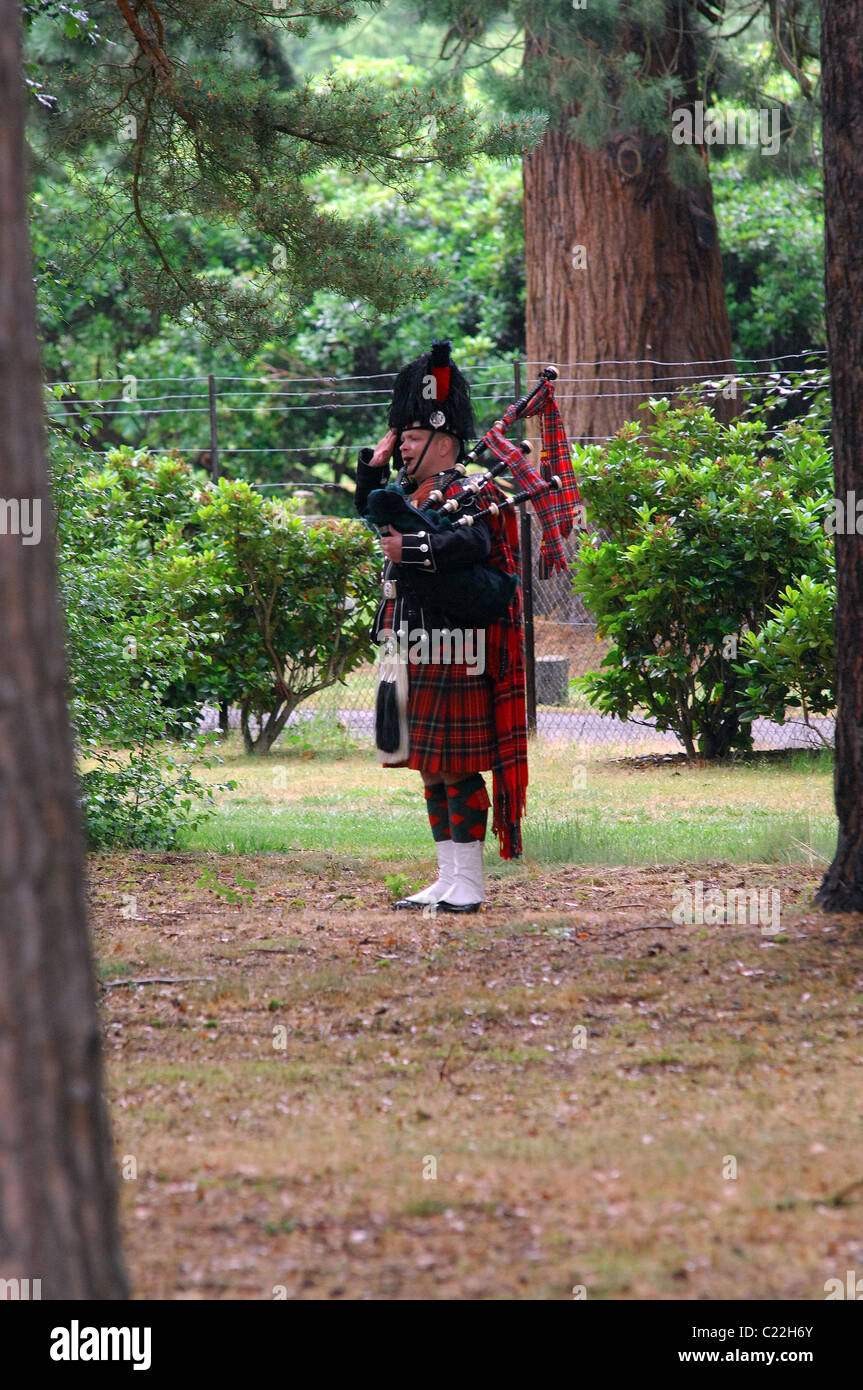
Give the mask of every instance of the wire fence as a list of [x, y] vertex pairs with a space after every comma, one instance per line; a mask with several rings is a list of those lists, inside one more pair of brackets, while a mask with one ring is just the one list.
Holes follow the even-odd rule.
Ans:
[[[223, 474], [244, 478], [261, 489], [305, 494], [316, 512], [336, 493], [345, 515], [349, 509], [358, 448], [382, 436], [395, 373], [336, 378], [288, 376], [274, 369], [262, 377], [125, 377], [49, 384], [48, 415], [60, 426], [86, 417], [95, 452], [106, 454], [121, 444], [155, 453], [173, 452], [208, 470], [215, 479]], [[523, 588], [534, 614], [526, 634], [529, 722], [538, 734], [576, 746], [580, 754], [681, 753], [682, 745], [674, 733], [657, 731], [651, 718], [620, 720], [592, 709], [574, 679], [599, 668], [607, 649], [592, 617], [566, 574], [540, 580], [536, 567], [542, 533], [527, 507], [522, 522], [523, 551], [533, 558], [522, 574]], [[780, 359], [735, 359], [731, 362], [661, 362], [650, 359], [567, 364], [561, 367], [555, 393], [571, 438], [583, 444], [607, 442], [612, 436], [579, 433], [586, 402], [608, 398], [632, 403], [626, 418], [637, 418], [637, 405], [650, 397], [680, 396], [695, 391], [705, 395], [754, 397], [772, 391], [804, 398], [827, 385], [826, 356], [820, 349]], [[376, 687], [375, 667], [369, 664], [311, 700], [293, 719], [322, 718], [334, 721], [360, 740], [371, 740]], [[526, 389], [542, 362], [471, 368], [472, 398], [482, 428]], [[759, 718], [752, 726], [757, 749], [806, 748], [833, 743], [834, 720], [788, 718], [783, 725]], [[215, 724], [215, 711], [207, 711], [203, 726]]]

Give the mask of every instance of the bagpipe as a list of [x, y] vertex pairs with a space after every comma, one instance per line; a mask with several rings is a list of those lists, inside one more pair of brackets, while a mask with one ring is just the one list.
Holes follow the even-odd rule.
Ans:
[[[528, 462], [532, 449], [527, 440], [512, 446], [504, 439], [500, 429], [529, 414], [541, 395], [554, 401], [549, 386], [560, 374], [552, 364], [541, 371], [535, 388], [508, 408], [502, 417], [444, 477], [440, 487], [430, 494], [427, 505], [417, 508], [406, 499], [398, 484], [370, 492], [365, 517], [383, 534], [386, 528], [408, 535], [423, 530], [438, 534], [456, 527], [471, 527], [485, 515], [499, 516], [506, 508], [515, 508], [527, 501], [537, 504], [542, 498], [565, 490], [560, 474], [541, 475]], [[518, 574], [510, 574], [485, 564], [472, 564], [453, 572], [426, 574], [411, 567], [407, 585], [417, 597], [463, 624], [467, 615], [479, 627], [506, 616], [518, 586]], [[507, 470], [526, 485], [518, 492], [480, 507], [477, 500]], [[483, 473], [466, 476], [468, 467], [488, 452], [498, 453], [498, 462]], [[446, 493], [459, 478], [464, 479], [458, 492], [448, 499]], [[567, 444], [566, 457], [571, 473]]]

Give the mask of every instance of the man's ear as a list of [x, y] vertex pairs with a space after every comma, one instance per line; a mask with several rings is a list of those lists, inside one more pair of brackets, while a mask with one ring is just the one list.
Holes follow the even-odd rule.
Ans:
[[459, 448], [459, 441], [452, 435], [446, 434], [441, 436], [443, 442], [451, 464], [455, 462], [458, 456]]

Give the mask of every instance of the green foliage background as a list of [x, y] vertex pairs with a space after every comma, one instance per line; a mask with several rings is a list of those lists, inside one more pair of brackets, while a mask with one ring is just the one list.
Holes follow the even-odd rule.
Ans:
[[[462, 365], [479, 374], [484, 416], [510, 395], [511, 361], [524, 354], [524, 258], [520, 163], [479, 156], [458, 167], [417, 163], [396, 191], [369, 169], [319, 161], [311, 178], [317, 210], [358, 225], [371, 219], [408, 245], [424, 279], [421, 299], [403, 300], [387, 280], [378, 307], [330, 288], [311, 289], [290, 325], [270, 326], [253, 350], [206, 330], [189, 306], [167, 311], [141, 303], [133, 292], [134, 267], [109, 252], [113, 210], [96, 194], [100, 166], [57, 151], [36, 159], [32, 217], [47, 379], [80, 382], [56, 413], [75, 414], [79, 398], [101, 399], [105, 409], [90, 442], [102, 450], [124, 443], [180, 452], [188, 460], [209, 445], [205, 376], [215, 373], [220, 391], [219, 426], [223, 465], [232, 476], [267, 482], [317, 484], [314, 509], [347, 515], [355, 450], [382, 434], [388, 376], [436, 335], [454, 338]], [[787, 73], [777, 68], [769, 31], [760, 20], [716, 55], [708, 86], [715, 105], [778, 101], [794, 132], [775, 161], [750, 151], [714, 148], [710, 161], [736, 355], [772, 359], [824, 345], [821, 180], [810, 109]], [[513, 42], [525, 17], [538, 21], [535, 8], [497, 3], [460, 5], [399, 3], [365, 9], [355, 25], [286, 33], [276, 49], [251, 48], [243, 60], [287, 92], [331, 65], [338, 84], [390, 94], [430, 90], [468, 101], [505, 99], [513, 109], [519, 50]], [[181, 204], [173, 208], [169, 224], [178, 249], [185, 247], [214, 293], [252, 285], [272, 259], [272, 249], [255, 230], [227, 217], [204, 218]], [[607, 0], [566, 16], [573, 44], [588, 28], [595, 43], [616, 33], [621, 0]], [[615, 66], [620, 111], [613, 119], [635, 119], [640, 85], [625, 63]], [[57, 39], [47, 40], [43, 16], [39, 50], [49, 83], [65, 52]], [[138, 402], [120, 400], [123, 377], [149, 381]], [[634, 6], [640, 23], [659, 24], [664, 5]], [[321, 389], [330, 377], [376, 377], [347, 384], [338, 395]], [[572, 81], [592, 83], [587, 61], [572, 69]], [[239, 379], [255, 379], [244, 395]], [[522, 108], [541, 93], [526, 93]]]
[[[280, 719], [291, 699], [274, 701], [272, 655], [262, 654], [250, 576], [269, 576], [283, 656], [293, 645], [303, 603], [313, 632], [308, 664], [320, 663], [327, 610], [351, 563], [372, 574], [351, 533], [309, 528], [285, 499], [300, 484], [312, 485], [315, 511], [348, 515], [355, 448], [381, 435], [391, 373], [436, 336], [451, 337], [478, 390], [478, 417], [490, 419], [511, 395], [512, 360], [524, 356], [525, 266], [518, 156], [551, 118], [587, 144], [630, 129], [664, 130], [680, 73], [652, 73], [646, 56], [664, 37], [670, 9], [664, 0], [592, 0], [588, 6], [471, 0], [359, 5], [356, 21], [334, 0], [314, 0], [320, 23], [238, 20], [232, 0], [167, 12], [171, 80], [120, 93], [106, 45], [128, 53], [129, 37], [111, 6], [86, 14], [54, 0], [25, 0], [28, 80], [33, 98], [32, 230], [46, 377], [69, 387], [51, 392], [63, 579], [70, 620], [76, 729], [94, 763], [84, 776], [91, 840], [169, 841], [193, 810], [195, 788], [183, 766], [152, 752], [165, 733], [181, 734], [203, 698], [239, 701], [247, 716]], [[751, 718], [799, 704], [808, 718], [832, 700], [827, 617], [833, 587], [828, 550], [813, 521], [814, 493], [797, 494], [828, 467], [822, 435], [806, 424], [769, 442], [756, 421], [723, 428], [707, 417], [656, 408], [648, 447], [626, 431], [603, 453], [583, 458], [585, 492], [601, 525], [621, 528], [614, 541], [583, 557], [579, 583], [617, 653], [586, 685], [600, 707], [621, 714], [645, 707], [708, 754], [747, 746]], [[690, 19], [706, 101], [721, 108], [779, 104], [784, 128], [780, 158], [720, 147], [709, 158], [736, 355], [770, 364], [824, 344], [822, 267], [823, 215], [813, 61], [817, 19], [815, 0], [757, 0], [740, 39], [717, 43], [723, 5], [680, 1]], [[205, 378], [218, 378], [221, 463], [231, 477], [214, 493], [188, 467], [209, 444]], [[159, 139], [134, 149], [116, 131], [119, 105], [158, 127]], [[130, 190], [139, 183], [161, 250], [130, 216]], [[732, 529], [753, 497], [760, 497], [767, 531]], [[334, 570], [319, 594], [309, 581], [309, 547]], [[692, 151], [680, 151], [674, 174], [683, 181], [705, 177]], [[668, 584], [683, 575], [695, 606], [677, 613]], [[524, 26], [543, 42], [522, 62], [519, 36]], [[675, 694], [657, 702], [648, 679], [659, 671]], [[728, 635], [741, 643], [736, 666], [716, 654]], [[348, 664], [361, 656], [362, 591]], [[306, 580], [304, 589], [278, 584], [279, 566]], [[709, 443], [693, 453], [693, 419]], [[271, 499], [246, 483], [274, 485]], [[773, 486], [759, 493], [759, 469]]]

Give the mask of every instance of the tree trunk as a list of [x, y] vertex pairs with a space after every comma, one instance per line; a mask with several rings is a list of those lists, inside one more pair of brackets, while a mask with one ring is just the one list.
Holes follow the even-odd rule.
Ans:
[[286, 701], [268, 714], [266, 722], [262, 726], [255, 750], [258, 754], [268, 755], [275, 742], [284, 729], [291, 715], [299, 702]]
[[254, 751], [254, 744], [255, 740], [251, 730], [250, 719], [251, 721], [251, 701], [250, 697], [245, 697], [241, 704], [241, 729], [245, 752], [251, 755]]
[[[71, 740], [66, 707], [64, 650], [55, 576], [53, 528], [41, 430], [42, 402], [25, 200], [24, 102], [17, 0], [0, 0], [0, 396], [3, 418], [0, 482], [9, 532], [0, 534], [0, 939], [0, 1278], [40, 1281], [43, 1299], [108, 1299], [127, 1294], [116, 1223], [114, 1162], [102, 1088], [100, 1038], [86, 921], [83, 851]], [[18, 505], [29, 524], [14, 525]]]
[[[571, 435], [584, 441], [610, 437], [627, 420], [641, 418], [637, 406], [652, 394], [669, 394], [673, 377], [679, 387], [691, 386], [692, 367], [661, 364], [709, 363], [705, 370], [720, 381], [733, 371], [731, 335], [711, 189], [708, 178], [696, 189], [677, 188], [668, 175], [666, 137], [636, 132], [592, 150], [568, 138], [564, 118], [549, 129], [542, 144], [525, 157], [523, 168], [527, 280], [527, 354], [530, 364], [570, 364], [557, 393]], [[695, 59], [685, 46], [678, 52], [676, 31], [662, 60], [674, 64], [691, 106], [696, 98]], [[730, 419], [738, 409], [730, 384], [714, 406], [720, 418]], [[526, 35], [526, 62], [540, 40]]]
[[251, 706], [249, 701], [244, 701], [241, 710], [241, 725], [246, 754], [264, 756], [268, 755], [274, 743], [285, 727], [289, 718], [300, 701], [296, 699], [293, 703], [288, 701], [282, 702], [273, 710], [269, 711], [265, 716], [262, 710], [258, 716], [258, 735], [253, 735], [251, 727]]
[[[840, 0], [821, 0], [821, 30], [825, 188], [826, 321], [832, 392], [835, 493], [844, 503], [849, 491], [863, 492], [863, 175], [859, 164], [863, 141], [863, 7]], [[835, 772], [835, 800], [840, 829], [836, 854], [815, 899], [828, 911], [863, 911], [863, 644], [860, 637], [863, 618], [863, 536], [835, 534], [837, 604], [835, 617], [837, 701]]]

